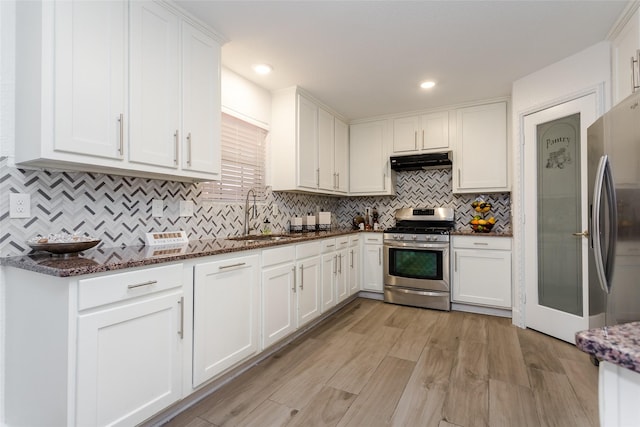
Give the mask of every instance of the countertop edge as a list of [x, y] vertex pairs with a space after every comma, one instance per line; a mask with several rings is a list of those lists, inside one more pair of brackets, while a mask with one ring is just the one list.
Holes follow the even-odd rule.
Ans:
[[640, 322], [632, 322], [617, 325], [592, 329], [578, 332], [575, 335], [576, 346], [581, 350], [600, 359], [636, 372], [640, 373]]
[[[302, 243], [317, 240], [365, 232], [372, 232], [377, 233], [382, 231], [366, 231], [341, 229], [334, 231], [327, 231], [311, 233], [292, 234], [290, 239], [275, 241], [256, 242], [249, 245], [225, 238], [191, 240], [187, 246], [195, 248], [187, 252], [173, 255], [150, 257], [143, 254], [152, 248], [144, 246], [136, 246], [105, 248], [94, 248], [69, 257], [57, 257], [47, 253], [41, 252], [20, 256], [0, 258], [0, 265], [4, 267], [11, 267], [56, 277], [65, 278], [153, 265], [182, 261], [204, 257], [240, 252], [246, 252], [285, 245]], [[96, 261], [99, 257], [108, 259], [102, 262]], [[127, 252], [131, 253], [127, 259]]]

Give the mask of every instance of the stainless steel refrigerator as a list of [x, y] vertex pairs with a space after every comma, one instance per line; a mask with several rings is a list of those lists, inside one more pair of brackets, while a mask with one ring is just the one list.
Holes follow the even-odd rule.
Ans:
[[588, 155], [589, 229], [589, 287], [590, 327], [596, 327], [640, 320], [640, 93], [635, 93], [618, 104], [588, 128]]

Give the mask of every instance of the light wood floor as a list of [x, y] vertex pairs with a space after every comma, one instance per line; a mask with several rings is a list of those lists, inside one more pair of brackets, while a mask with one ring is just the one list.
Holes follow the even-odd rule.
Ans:
[[590, 363], [588, 356], [571, 345], [536, 332], [513, 327], [509, 319], [458, 312], [442, 312], [392, 305], [368, 299], [357, 299], [317, 328], [169, 422], [169, 427], [254, 426], [432, 426], [436, 427], [509, 426], [598, 426], [597, 391], [597, 368]]

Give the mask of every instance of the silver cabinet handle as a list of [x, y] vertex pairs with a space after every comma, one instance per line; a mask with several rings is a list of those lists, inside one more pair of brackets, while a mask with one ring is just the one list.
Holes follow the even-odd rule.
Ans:
[[379, 248], [379, 265], [382, 265], [382, 248]]
[[338, 173], [336, 173], [337, 181], [336, 189], [339, 189], [340, 187], [340, 174]]
[[421, 148], [424, 149], [425, 135], [424, 128], [422, 131], [422, 143]]
[[187, 165], [190, 166], [192, 165], [192, 137], [190, 131], [187, 136], [188, 152]]
[[124, 118], [123, 113], [120, 113], [119, 118], [118, 116], [119, 126], [119, 147], [118, 149], [120, 157], [124, 156], [123, 148], [124, 150]]
[[180, 325], [178, 333], [180, 339], [184, 339], [184, 297], [180, 297], [182, 298], [178, 301], [178, 303], [180, 307]]
[[294, 266], [292, 267], [293, 277], [293, 287], [292, 289], [295, 294], [297, 292], [296, 287], [296, 281], [297, 283], [296, 276], [296, 267]]
[[176, 130], [175, 134], [174, 132], [174, 145], [175, 143], [174, 150], [174, 165], [177, 165], [178, 163], [179, 140], [179, 130]]
[[334, 255], [333, 258], [333, 273], [334, 275], [337, 274], [337, 255]]
[[244, 262], [240, 263], [239, 263], [222, 266], [219, 267], [219, 270], [229, 269], [232, 268], [241, 267], [247, 264]]
[[458, 254], [456, 253], [454, 257], [454, 271], [457, 272], [458, 258]]
[[[632, 56], [631, 59], [630, 66], [631, 64], [631, 76], [632, 92], [635, 92], [635, 90], [640, 88], [640, 50], [639, 48], [636, 52], [636, 57]], [[636, 68], [635, 64], [638, 64], [638, 82], [636, 82], [636, 75], [635, 68]]]
[[336, 246], [333, 244], [330, 245], [325, 246], [328, 248], [330, 248]]
[[303, 290], [304, 282], [304, 267], [301, 263], [300, 268], [300, 278], [301, 276], [300, 283], [300, 289]]
[[488, 243], [486, 242], [474, 242], [473, 245], [480, 246], [488, 246]]
[[354, 268], [354, 252], [352, 249], [350, 252], [350, 268]]
[[417, 132], [418, 134], [417, 130], [415, 131], [414, 132], [414, 149], [415, 151], [418, 147], [417, 144]]
[[342, 254], [339, 254], [338, 257], [338, 274], [342, 274], [342, 268], [341, 270], [342, 262]]
[[157, 284], [157, 280], [151, 280], [149, 281], [148, 281], [136, 284], [130, 285], [127, 287], [129, 290], [141, 287], [148, 286], [152, 285]]

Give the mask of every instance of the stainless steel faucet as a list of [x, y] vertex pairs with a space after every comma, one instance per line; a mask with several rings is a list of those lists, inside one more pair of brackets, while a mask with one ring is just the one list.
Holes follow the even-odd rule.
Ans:
[[[256, 218], [257, 214], [256, 200], [256, 196], [255, 192], [253, 188], [250, 188], [247, 193], [245, 203], [245, 215], [244, 220], [243, 235], [245, 236], [249, 235], [250, 231], [256, 228], [250, 227], [250, 220]], [[249, 218], [249, 198], [251, 192], [253, 195], [253, 200], [252, 213], [251, 218]]]

